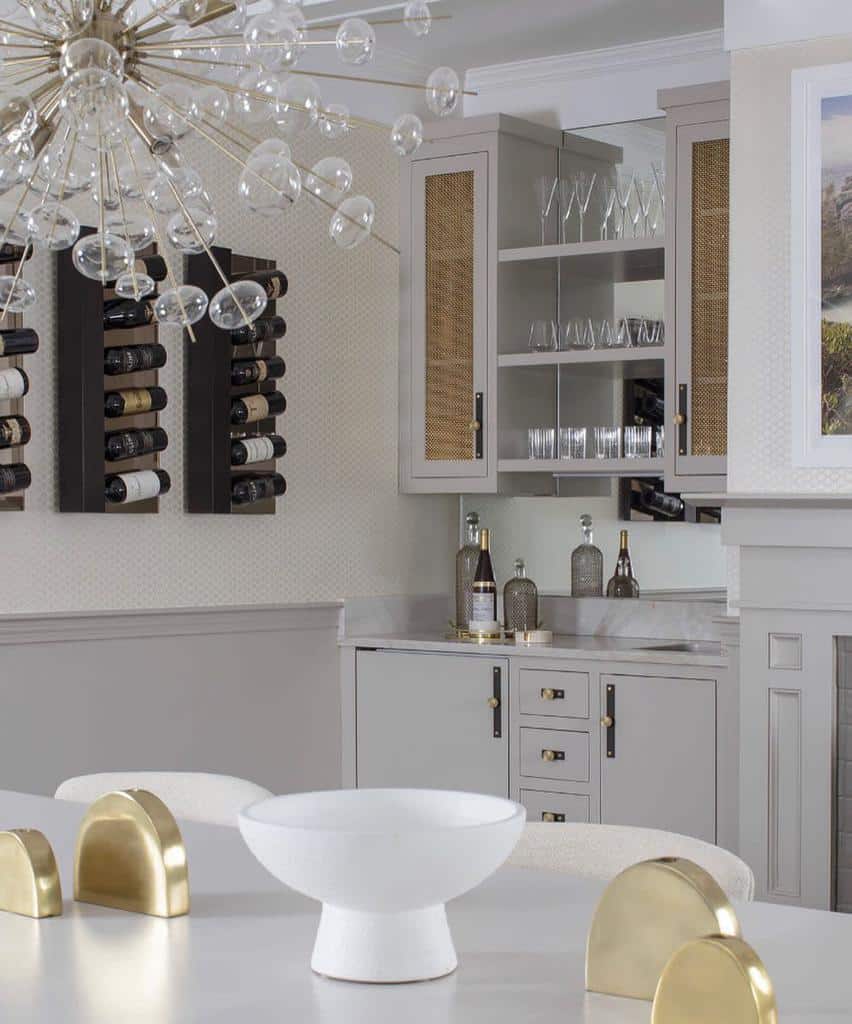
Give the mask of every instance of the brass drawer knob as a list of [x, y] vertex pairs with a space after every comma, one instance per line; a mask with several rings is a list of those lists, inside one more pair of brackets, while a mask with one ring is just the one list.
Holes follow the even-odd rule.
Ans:
[[473, 418], [468, 425], [469, 429], [472, 433], [478, 432], [481, 428], [481, 424], [479, 420]]
[[541, 757], [544, 761], [549, 762], [554, 762], [557, 758], [557, 751], [546, 749], [542, 751]]
[[487, 701], [487, 705], [490, 709], [495, 710], [500, 707], [500, 702], [499, 698], [492, 696]]
[[685, 415], [681, 413], [678, 413], [674, 416], [673, 421], [675, 426], [680, 426], [686, 423], [686, 419]]
[[555, 699], [555, 690], [551, 688], [545, 688], [541, 690], [541, 698], [544, 700], [551, 701]]
[[601, 726], [608, 729], [614, 725], [614, 718], [609, 715], [604, 715], [600, 720]]
[[554, 812], [542, 812], [541, 819], [544, 822], [555, 822], [556, 817]]

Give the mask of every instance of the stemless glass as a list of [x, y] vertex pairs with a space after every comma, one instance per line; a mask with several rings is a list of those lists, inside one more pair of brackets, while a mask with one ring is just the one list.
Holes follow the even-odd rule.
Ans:
[[573, 351], [592, 349], [595, 341], [593, 328], [589, 319], [581, 317], [574, 317], [559, 324], [559, 351]]
[[575, 185], [579, 226], [579, 241], [584, 242], [584, 221], [597, 177], [597, 172], [579, 171], [572, 176]]
[[586, 459], [587, 428], [583, 427], [564, 427], [560, 429], [559, 446], [559, 458], [564, 459]]
[[603, 319], [596, 322], [596, 347], [605, 349], [614, 347], [616, 335], [611, 321], [607, 319]]
[[664, 322], [662, 319], [646, 320], [647, 328], [647, 344], [650, 346], [660, 346], [664, 344]]
[[556, 349], [556, 326], [553, 320], [532, 320], [529, 333], [528, 344], [530, 351], [537, 352], [548, 352]]
[[557, 186], [557, 178], [550, 176], [543, 176], [536, 179], [535, 184], [535, 194], [538, 205], [541, 228], [541, 245], [546, 243], [546, 229], [547, 219], [550, 214]]
[[620, 348], [626, 348], [631, 347], [632, 341], [630, 327], [630, 321], [625, 317], [618, 319], [614, 340], [613, 347]]
[[654, 434], [654, 456], [658, 458], [664, 457], [665, 451], [665, 430], [663, 426], [656, 426]]
[[561, 227], [561, 241], [565, 244], [568, 240], [568, 226], [570, 217], [574, 207], [577, 202], [577, 186], [575, 181], [571, 181], [564, 179], [560, 179], [558, 183], [559, 189], [559, 203]]
[[593, 430], [595, 459], [619, 459], [620, 449], [621, 427], [595, 427]]
[[625, 426], [623, 433], [624, 458], [650, 458], [651, 452], [652, 426]]

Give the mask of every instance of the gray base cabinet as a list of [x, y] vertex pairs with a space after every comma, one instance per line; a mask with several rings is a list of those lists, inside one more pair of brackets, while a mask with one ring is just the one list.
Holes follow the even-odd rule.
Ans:
[[727, 736], [736, 734], [735, 677], [726, 669], [510, 655], [495, 658], [488, 655], [360, 649], [343, 680], [345, 758], [344, 784], [362, 787], [411, 787], [444, 788], [507, 795], [525, 804], [530, 822], [584, 821], [650, 827], [681, 833], [737, 849], [737, 773]]

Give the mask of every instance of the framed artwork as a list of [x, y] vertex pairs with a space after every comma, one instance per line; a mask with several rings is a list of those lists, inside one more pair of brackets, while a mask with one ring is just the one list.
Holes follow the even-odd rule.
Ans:
[[852, 63], [799, 69], [792, 71], [791, 112], [791, 271], [793, 461], [796, 465], [820, 467], [852, 467]]

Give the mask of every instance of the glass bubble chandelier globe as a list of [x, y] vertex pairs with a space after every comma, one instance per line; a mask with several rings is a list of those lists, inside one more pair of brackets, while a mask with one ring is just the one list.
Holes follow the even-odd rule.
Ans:
[[[188, 163], [182, 148], [185, 139], [198, 138], [228, 161], [238, 201], [247, 214], [268, 218], [292, 216], [292, 208], [309, 206], [321, 214], [329, 241], [345, 252], [372, 240], [398, 251], [374, 230], [375, 202], [357, 191], [357, 170], [333, 150], [307, 166], [299, 161], [299, 143], [310, 132], [328, 144], [358, 131], [380, 132], [393, 153], [409, 157], [423, 144], [423, 121], [414, 113], [404, 113], [389, 126], [355, 115], [345, 103], [326, 102], [316, 78], [333, 82], [361, 81], [384, 87], [420, 90], [429, 112], [442, 118], [456, 111], [463, 90], [456, 72], [440, 65], [419, 83], [370, 78], [369, 68], [379, 50], [377, 27], [397, 23], [419, 38], [429, 35], [434, 17], [426, 0], [408, 0], [372, 16], [357, 11], [340, 19], [308, 18], [298, 3], [281, 0], [18, 0], [20, 9], [0, 19], [0, 243], [24, 247], [14, 274], [0, 275], [0, 320], [37, 302], [36, 290], [24, 278], [25, 259], [33, 249], [52, 252], [70, 249], [73, 266], [87, 278], [114, 285], [117, 295], [139, 299], [158, 290], [153, 279], [136, 268], [136, 253], [155, 243], [166, 264], [166, 276], [153, 303], [157, 322], [188, 329], [206, 315], [220, 328], [231, 331], [256, 319], [266, 308], [265, 290], [252, 281], [228, 282], [212, 251], [220, 225], [202, 173]], [[175, 269], [184, 254], [207, 253], [223, 285], [213, 297], [180, 282]], [[301, 66], [307, 54], [329, 53], [338, 67], [313, 74]], [[94, 224], [94, 231], [81, 234], [81, 222]], [[88, 216], [79, 207], [89, 199]]]

